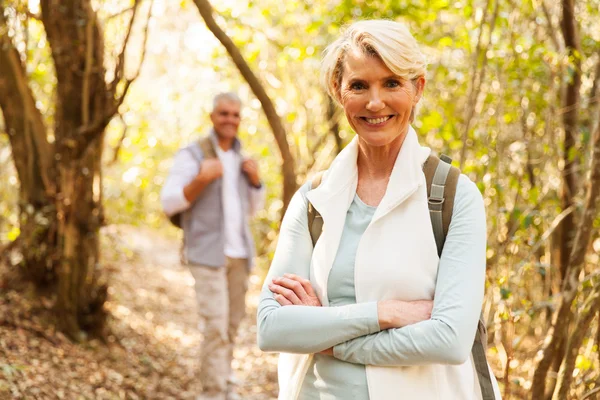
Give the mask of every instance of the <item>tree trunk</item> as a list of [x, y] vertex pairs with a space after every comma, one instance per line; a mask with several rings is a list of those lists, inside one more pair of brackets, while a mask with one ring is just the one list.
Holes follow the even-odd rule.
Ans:
[[[562, 118], [564, 132], [562, 184], [559, 195], [562, 209], [565, 210], [573, 206], [575, 196], [578, 190], [577, 179], [578, 161], [576, 154], [577, 136], [581, 78], [581, 54], [575, 16], [574, 0], [562, 0], [562, 6], [561, 29], [570, 61], [569, 68], [570, 78], [565, 87], [563, 106], [564, 110]], [[557, 373], [566, 354], [567, 335], [572, 315], [567, 305], [562, 317], [554, 323], [560, 322], [561, 326], [554, 326], [552, 340], [553, 344], [548, 352], [544, 351], [543, 358], [536, 369], [534, 376], [533, 388], [534, 398], [546, 398], [552, 395], [556, 381], [552, 380], [549, 390], [546, 390], [546, 379], [550, 368], [553, 373]], [[570, 275], [569, 270], [572, 259], [573, 242], [577, 233], [574, 213], [570, 213], [561, 222], [554, 233], [553, 242], [556, 246], [552, 252], [552, 264], [557, 266], [560, 272], [560, 276], [563, 281]]]
[[23, 257], [21, 263], [25, 278], [42, 287], [55, 280], [55, 265], [57, 260], [56, 243], [56, 220], [54, 202], [55, 188], [50, 179], [55, 169], [53, 157], [53, 146], [47, 141], [46, 130], [41, 113], [35, 106], [35, 100], [28, 85], [24, 67], [19, 54], [8, 35], [7, 25], [3, 15], [4, 9], [0, 4], [0, 107], [2, 111], [12, 151], [12, 156], [19, 180], [19, 210], [20, 234], [19, 238], [21, 251]]
[[[563, 210], [567, 209], [572, 205], [578, 189], [577, 180], [578, 161], [575, 150], [577, 145], [578, 123], [578, 114], [580, 98], [581, 72], [581, 55], [574, 11], [574, 0], [563, 0], [563, 12], [561, 22], [561, 28], [569, 58], [571, 62], [569, 69], [571, 77], [565, 87], [563, 106], [564, 112], [562, 118], [564, 131], [563, 154], [564, 167], [562, 173], [562, 185], [560, 193], [561, 206]], [[559, 248], [557, 261], [563, 280], [566, 275], [575, 232], [575, 225], [574, 214], [570, 213], [562, 222], [557, 231]]]
[[566, 351], [566, 357], [559, 374], [555, 393], [553, 397], [554, 400], [567, 400], [567, 398], [572, 380], [578, 354], [584, 339], [589, 330], [592, 321], [596, 315], [600, 306], [600, 285], [597, 285], [589, 296], [580, 313], [576, 325], [578, 328], [573, 333], [569, 339]]
[[194, 0], [197, 7], [208, 28], [226, 49], [238, 69], [249, 85], [254, 94], [261, 103], [267, 119], [271, 128], [280, 151], [282, 162], [281, 166], [283, 179], [283, 202], [282, 217], [285, 212], [290, 201], [297, 188], [295, 165], [295, 161], [288, 144], [285, 128], [277, 112], [273, 103], [262, 85], [245, 60], [243, 56], [235, 44], [219, 26], [214, 19], [212, 6], [208, 0]]
[[51, 48], [57, 75], [57, 91], [55, 125], [55, 135], [57, 144], [59, 193], [57, 197], [58, 237], [61, 256], [59, 269], [58, 295], [56, 304], [60, 328], [73, 338], [78, 339], [81, 332], [101, 323], [104, 319], [102, 305], [106, 297], [106, 288], [97, 288], [97, 275], [99, 271], [99, 232], [102, 212], [99, 185], [94, 186], [94, 179], [98, 174], [103, 137], [102, 133], [91, 140], [82, 137], [81, 129], [104, 117], [114, 99], [106, 87], [105, 77], [103, 36], [90, 2], [85, 0], [72, 1], [70, 6], [61, 5], [57, 0], [42, 0], [42, 18]]
[[567, 272], [562, 285], [562, 295], [557, 312], [543, 348], [542, 357], [537, 366], [534, 375], [532, 386], [532, 399], [545, 399], [546, 389], [546, 380], [549, 369], [556, 357], [560, 356], [562, 361], [566, 355], [558, 353], [560, 346], [568, 337], [568, 328], [573, 317], [571, 310], [572, 304], [576, 297], [579, 284], [579, 277], [584, 265], [586, 252], [592, 236], [593, 224], [597, 215], [598, 205], [600, 198], [600, 128], [595, 133], [591, 146], [590, 178], [587, 184], [583, 214], [580, 219], [569, 261]]
[[59, 226], [59, 237], [61, 241], [62, 253], [57, 302], [61, 327], [76, 338], [80, 330], [100, 329], [103, 318], [102, 304], [106, 298], [106, 288], [97, 287], [97, 274], [99, 270], [99, 237], [101, 204], [94, 199], [98, 195], [93, 191], [94, 171], [98, 149], [96, 145], [82, 160], [74, 160], [61, 164], [60, 171], [61, 194], [62, 201], [58, 202]]
[[[53, 129], [55, 144], [50, 144], [46, 138], [47, 129], [43, 117], [37, 108], [20, 55], [10, 36], [2, 2], [0, 2], [0, 102], [20, 183], [21, 214], [19, 243], [23, 253], [27, 274], [39, 283], [57, 278], [57, 296], [56, 309], [60, 328], [72, 338], [80, 339], [82, 330], [101, 330], [105, 319], [103, 305], [107, 296], [107, 286], [99, 284], [99, 230], [103, 220], [101, 190], [101, 164], [104, 130], [122, 103], [131, 84], [138, 76], [144, 59], [148, 25], [144, 34], [144, 48], [137, 72], [133, 78], [125, 78], [125, 53], [140, 1], [136, 0], [123, 46], [116, 63], [113, 80], [109, 83], [105, 82], [104, 50], [103, 34], [90, 0], [41, 0], [41, 18], [49, 44], [57, 78]], [[148, 18], [153, 10], [150, 2]]]

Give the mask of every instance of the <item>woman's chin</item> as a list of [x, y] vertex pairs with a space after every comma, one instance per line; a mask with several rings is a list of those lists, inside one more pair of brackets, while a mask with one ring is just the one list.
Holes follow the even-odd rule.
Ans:
[[372, 147], [379, 147], [386, 146], [391, 144], [399, 138], [399, 135], [390, 133], [382, 132], [358, 132], [357, 134], [362, 142]]

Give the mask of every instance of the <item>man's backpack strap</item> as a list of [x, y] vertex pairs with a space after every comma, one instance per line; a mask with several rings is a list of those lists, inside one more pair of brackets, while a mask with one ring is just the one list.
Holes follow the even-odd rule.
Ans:
[[203, 157], [203, 158], [207, 159], [212, 158], [217, 158], [217, 156], [215, 148], [212, 140], [210, 136], [205, 136], [198, 141], [198, 145], [202, 151]]
[[431, 222], [437, 247], [438, 255], [442, 255], [441, 254], [449, 228], [452, 216], [456, 188], [460, 174], [460, 169], [451, 166], [451, 159], [444, 155], [439, 158], [434, 155], [430, 155], [424, 164], [423, 169], [426, 180], [427, 191], [428, 195], [428, 204]]
[[[198, 162], [200, 162], [201, 158], [207, 159], [212, 158], [216, 158], [217, 156], [215, 148], [210, 136], [206, 136], [196, 141], [198, 148], [194, 148], [194, 146], [187, 147], [190, 152], [191, 150], [192, 157]], [[181, 219], [183, 213], [179, 212], [168, 217], [171, 223], [178, 228], [182, 228], [182, 224]], [[201, 153], [197, 150], [200, 149]]]
[[[309, 201], [308, 204], [307, 212], [308, 216], [308, 227], [312, 242], [314, 247], [321, 234], [323, 226], [323, 221], [322, 217], [318, 211], [314, 207]], [[311, 190], [318, 188], [322, 180], [323, 175], [325, 171], [321, 171], [314, 176], [311, 181]]]

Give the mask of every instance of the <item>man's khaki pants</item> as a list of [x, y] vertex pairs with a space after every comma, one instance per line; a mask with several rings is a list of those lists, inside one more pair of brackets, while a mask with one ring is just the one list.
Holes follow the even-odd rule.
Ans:
[[200, 316], [203, 320], [203, 330], [204, 340], [202, 344], [201, 357], [200, 378], [204, 393], [212, 398], [225, 398], [227, 391], [227, 382], [231, 372], [231, 364], [233, 352], [233, 346], [239, 325], [245, 314], [245, 297], [248, 286], [248, 259], [226, 258], [225, 268], [219, 268], [205, 266], [193, 265], [189, 267], [195, 281], [195, 288]]

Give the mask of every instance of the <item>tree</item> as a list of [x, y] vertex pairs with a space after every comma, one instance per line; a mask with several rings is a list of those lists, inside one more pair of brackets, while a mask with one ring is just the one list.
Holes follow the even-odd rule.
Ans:
[[[130, 11], [131, 15], [123, 44], [110, 81], [106, 81], [105, 49], [102, 24], [90, 0], [41, 0], [41, 15], [25, 16], [14, 7], [0, 3], [0, 102], [20, 183], [20, 227], [19, 245], [24, 258], [22, 263], [27, 276], [40, 286], [55, 282], [57, 297], [56, 308], [59, 327], [71, 337], [77, 339], [82, 331], [100, 328], [104, 320], [103, 306], [107, 295], [107, 286], [99, 282], [99, 230], [103, 222], [101, 187], [101, 161], [104, 131], [122, 103], [132, 83], [139, 74], [141, 63], [133, 77], [125, 78], [125, 56], [132, 30], [141, 2], [136, 0]], [[36, 106], [36, 99], [30, 87], [25, 67], [26, 55], [18, 50], [15, 26], [21, 19], [32, 17], [40, 20], [48, 42], [56, 78], [54, 115], [46, 117]]]
[[257, 77], [251, 69], [238, 48], [235, 44], [219, 26], [214, 19], [212, 6], [208, 0], [193, 0], [197, 7], [208, 28], [222, 44], [230, 55], [234, 63], [251, 88], [255, 96], [259, 99], [278, 146], [282, 160], [281, 168], [283, 179], [283, 207], [281, 215], [283, 216], [291, 199], [297, 188], [295, 165], [295, 161], [288, 144], [285, 127], [279, 116], [271, 99]]

